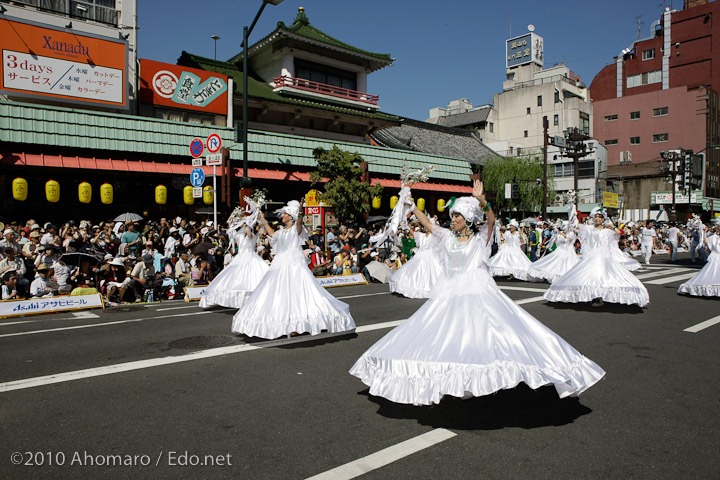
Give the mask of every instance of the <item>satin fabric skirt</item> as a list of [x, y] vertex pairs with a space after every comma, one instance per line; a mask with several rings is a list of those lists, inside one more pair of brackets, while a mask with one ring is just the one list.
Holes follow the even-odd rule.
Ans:
[[202, 308], [208, 308], [218, 305], [230, 308], [240, 308], [268, 270], [268, 265], [257, 255], [250, 251], [240, 251], [210, 284], [205, 290], [201, 297], [199, 305]]
[[319, 334], [323, 330], [330, 332], [354, 331], [355, 325], [347, 304], [337, 299], [320, 286], [304, 262], [302, 254], [299, 250], [295, 252], [285, 252], [276, 256], [270, 268], [257, 287], [250, 295], [242, 308], [237, 311], [233, 317], [232, 332], [250, 336], [271, 339], [287, 335], [293, 332], [302, 333]]
[[584, 356], [502, 293], [485, 270], [477, 270], [460, 275], [452, 280], [443, 280], [430, 299], [415, 314], [376, 343], [359, 358], [349, 372], [371, 388], [369, 393], [399, 403], [418, 405], [439, 403], [444, 394], [458, 397], [487, 395], [502, 389], [510, 389], [522, 382], [534, 389], [553, 384], [560, 397], [577, 396], [602, 378], [605, 373], [599, 366]]
[[389, 284], [390, 291], [404, 296], [410, 298], [429, 298], [432, 288], [443, 275], [442, 267], [431, 249], [422, 249], [406, 263], [393, 273], [390, 279]]
[[636, 260], [629, 255], [618, 248], [612, 248], [611, 250], [614, 258], [625, 268], [630, 271], [635, 271], [641, 269], [642, 265]]
[[529, 276], [535, 279], [541, 279], [553, 283], [566, 273], [580, 261], [580, 257], [576, 253], [574, 248], [560, 247], [554, 251], [546, 255], [532, 264], [528, 271]]
[[580, 262], [559, 279], [552, 283], [545, 293], [544, 298], [551, 302], [562, 302], [569, 303], [590, 302], [594, 299], [599, 298], [606, 302], [631, 305], [636, 304], [642, 308], [649, 303], [649, 294], [643, 283], [631, 273], [622, 265], [614, 259], [608, 248], [584, 255]]
[[499, 249], [495, 256], [491, 257], [488, 261], [488, 263], [492, 276], [507, 276], [511, 275], [516, 279], [526, 281], [534, 281], [534, 279], [527, 274], [533, 262], [521, 251], [520, 247], [512, 247], [506, 246], [503, 248]]
[[683, 293], [694, 296], [711, 296], [720, 297], [720, 254], [713, 252], [709, 257], [705, 266], [694, 276], [689, 280], [681, 285], [678, 289], [678, 293]]

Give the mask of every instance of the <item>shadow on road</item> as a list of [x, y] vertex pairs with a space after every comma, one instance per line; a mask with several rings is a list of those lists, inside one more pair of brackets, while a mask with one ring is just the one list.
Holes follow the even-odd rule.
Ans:
[[494, 430], [508, 427], [531, 428], [566, 425], [572, 423], [578, 418], [591, 412], [591, 409], [581, 404], [578, 398], [560, 399], [554, 387], [549, 385], [533, 391], [523, 383], [513, 389], [500, 391], [495, 394], [463, 400], [455, 397], [445, 396], [439, 404], [430, 406], [416, 406], [394, 403], [381, 397], [370, 396], [367, 389], [358, 394], [366, 396], [379, 406], [378, 413], [388, 418], [401, 419], [416, 419], [418, 423], [436, 428], [445, 428], [461, 430]]
[[580, 312], [590, 312], [607, 313], [620, 315], [633, 314], [643, 314], [645, 310], [637, 305], [628, 305], [605, 302], [602, 306], [594, 307], [589, 302], [579, 303], [546, 302], [544, 304], [558, 310], [572, 310]]

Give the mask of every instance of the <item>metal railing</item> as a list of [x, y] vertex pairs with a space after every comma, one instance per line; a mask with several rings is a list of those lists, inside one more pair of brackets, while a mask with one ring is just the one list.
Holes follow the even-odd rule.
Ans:
[[[100, 0], [88, 0], [84, 1], [74, 0], [6, 0], [0, 3], [5, 3], [31, 6], [41, 11], [62, 14], [74, 18], [89, 20], [117, 27], [118, 23], [119, 11], [112, 7], [100, 4]], [[115, 5], [114, 0], [105, 0], [101, 3], [111, 3]]]
[[375, 105], [379, 102], [379, 96], [331, 85], [316, 82], [300, 78], [284, 76], [274, 78], [275, 88], [288, 87], [301, 90], [323, 94], [350, 100], [363, 102]]

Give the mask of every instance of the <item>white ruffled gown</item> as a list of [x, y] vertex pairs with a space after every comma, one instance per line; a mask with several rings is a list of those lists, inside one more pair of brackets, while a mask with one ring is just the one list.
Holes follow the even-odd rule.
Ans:
[[499, 249], [496, 255], [489, 259], [487, 263], [490, 269], [492, 276], [506, 276], [511, 275], [516, 279], [526, 281], [533, 281], [534, 279], [528, 276], [528, 271], [533, 263], [522, 251], [521, 246], [520, 235], [517, 231], [514, 235], [507, 230], [503, 235], [506, 243], [504, 247]]
[[577, 237], [574, 232], [570, 232], [566, 235], [559, 234], [555, 241], [557, 248], [552, 252], [544, 256], [532, 264], [528, 272], [531, 277], [535, 279], [542, 279], [552, 283], [560, 278], [580, 261], [580, 257], [576, 253], [574, 245]]
[[268, 266], [256, 252], [256, 235], [249, 236], [240, 232], [233, 232], [233, 239], [237, 246], [238, 251], [228, 266], [224, 268], [205, 290], [201, 297], [199, 305], [202, 308], [209, 308], [218, 305], [230, 308], [240, 308], [268, 270]]
[[323, 330], [330, 332], [354, 331], [355, 325], [347, 304], [335, 298], [318, 283], [306, 263], [301, 247], [301, 238], [294, 227], [276, 231], [271, 240], [275, 256], [268, 271], [242, 307], [233, 317], [232, 332], [271, 340], [294, 332], [301, 333], [309, 332], [312, 336], [318, 334]]
[[486, 228], [465, 243], [458, 242], [454, 235], [446, 229], [434, 227], [433, 234], [440, 243], [445, 276], [433, 289], [430, 299], [412, 316], [377, 342], [360, 357], [349, 372], [369, 386], [370, 395], [381, 396], [397, 403], [420, 405], [439, 403], [444, 394], [458, 397], [487, 395], [502, 389], [510, 389], [523, 382], [534, 389], [553, 383], [560, 397], [577, 396], [602, 378], [605, 372], [510, 299], [497, 286], [485, 265], [490, 253]]
[[641, 269], [642, 265], [638, 261], [627, 254], [620, 249], [619, 244], [620, 235], [615, 233], [615, 242], [611, 245], [615, 248], [610, 249], [616, 260], [624, 266], [627, 270], [631, 271], [635, 271]]
[[644, 308], [649, 302], [649, 295], [645, 286], [619, 262], [612, 252], [616, 239], [613, 231], [606, 228], [600, 229], [586, 225], [578, 225], [582, 246], [582, 259], [562, 277], [551, 284], [544, 294], [544, 298], [551, 302], [564, 302], [569, 303], [590, 302], [597, 297], [606, 302], [625, 304], [629, 305], [634, 304]]
[[406, 263], [393, 273], [389, 281], [389, 287], [391, 292], [399, 294], [409, 298], [429, 298], [432, 288], [443, 274], [442, 268], [432, 247], [433, 239], [423, 233], [415, 232], [415, 242], [418, 247], [418, 252]]
[[706, 238], [707, 245], [711, 252], [705, 265], [697, 274], [678, 288], [678, 293], [683, 293], [695, 296], [711, 296], [720, 297], [720, 236], [713, 235]]

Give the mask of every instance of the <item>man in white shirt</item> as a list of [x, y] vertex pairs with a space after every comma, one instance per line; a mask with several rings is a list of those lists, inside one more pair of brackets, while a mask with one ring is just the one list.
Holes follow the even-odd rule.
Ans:
[[187, 252], [183, 252], [180, 256], [175, 265], [175, 277], [180, 287], [192, 286], [196, 284], [192, 278], [191, 269], [189, 264]]
[[52, 292], [48, 289], [46, 281], [50, 271], [50, 268], [44, 264], [40, 264], [37, 268], [37, 272], [36, 277], [33, 281], [30, 286], [30, 293], [32, 297], [39, 297], [47, 295], [52, 295]]
[[653, 220], [648, 220], [645, 226], [641, 227], [641, 251], [647, 265], [649, 265], [651, 256], [653, 252], [654, 242], [657, 235], [655, 228], [653, 226]]
[[674, 222], [667, 231], [668, 237], [668, 242], [670, 247], [671, 253], [671, 261], [674, 262], [676, 261], [678, 245], [678, 235], [680, 231], [676, 226]]

